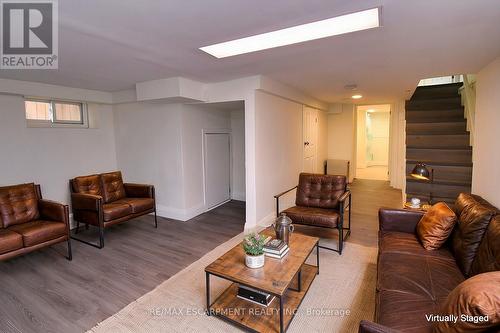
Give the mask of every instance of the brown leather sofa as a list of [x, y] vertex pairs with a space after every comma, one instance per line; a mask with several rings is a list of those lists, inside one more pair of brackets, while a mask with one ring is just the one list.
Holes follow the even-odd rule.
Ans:
[[[320, 246], [318, 247], [338, 252], [342, 255], [343, 244], [350, 234], [351, 210], [351, 194], [347, 187], [347, 180], [345, 176], [315, 174], [305, 173], [299, 174], [299, 185], [294, 187], [275, 196], [278, 217], [280, 215], [279, 202], [280, 197], [296, 188], [297, 188], [295, 206], [282, 211], [292, 220], [292, 223], [317, 227], [338, 229], [339, 233], [338, 245], [337, 249]], [[348, 225], [344, 227], [344, 214], [346, 207], [348, 210]], [[348, 231], [344, 236], [344, 230]]]
[[154, 213], [155, 225], [157, 229], [157, 221], [155, 197], [155, 190], [153, 185], [123, 183], [121, 171], [77, 177], [70, 181], [71, 194], [73, 217], [77, 224], [75, 234], [79, 232], [80, 222], [85, 224], [87, 229], [90, 224], [99, 228], [99, 245], [94, 244], [72, 236], [72, 238], [89, 245], [100, 248], [104, 247], [104, 229], [109, 227], [149, 213]]
[[0, 260], [5, 260], [49, 246], [62, 242], [67, 241], [68, 254], [67, 259], [72, 261], [72, 255], [69, 228], [69, 210], [68, 206], [55, 202], [42, 199], [40, 186], [33, 183], [16, 185], [4, 187], [0, 187]]
[[[365, 333], [400, 332], [432, 332], [433, 328], [432, 323], [426, 320], [425, 314], [438, 314], [441, 305], [452, 290], [467, 278], [482, 273], [500, 270], [500, 219], [499, 210], [480, 197], [461, 193], [457, 200], [454, 209], [460, 220], [443, 248], [431, 251], [425, 250], [418, 240], [415, 232], [416, 226], [423, 214], [417, 211], [394, 209], [379, 209], [379, 246], [375, 323], [363, 320], [360, 324], [359, 332]], [[473, 227], [465, 229], [466, 224]]]

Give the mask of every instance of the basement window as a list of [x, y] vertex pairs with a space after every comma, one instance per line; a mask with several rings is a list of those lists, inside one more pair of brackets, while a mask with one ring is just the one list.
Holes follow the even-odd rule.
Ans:
[[53, 100], [31, 99], [25, 99], [25, 111], [28, 127], [67, 127], [88, 128], [88, 120], [87, 107], [86, 103]]

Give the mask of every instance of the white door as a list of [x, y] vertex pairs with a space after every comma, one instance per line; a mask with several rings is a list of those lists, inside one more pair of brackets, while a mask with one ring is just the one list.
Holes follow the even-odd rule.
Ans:
[[205, 133], [204, 137], [205, 147], [204, 161], [205, 173], [205, 206], [208, 210], [229, 200], [230, 200], [230, 137], [228, 133]]
[[316, 173], [317, 171], [317, 144], [318, 122], [318, 110], [305, 106], [303, 110], [303, 155], [304, 159], [303, 164], [303, 172]]

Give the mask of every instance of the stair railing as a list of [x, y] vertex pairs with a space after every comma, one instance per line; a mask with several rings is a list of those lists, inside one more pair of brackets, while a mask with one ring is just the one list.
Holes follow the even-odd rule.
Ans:
[[476, 82], [475, 75], [465, 74], [463, 76], [463, 86], [459, 90], [461, 97], [461, 102], [464, 107], [464, 116], [467, 120], [467, 129], [470, 134], [470, 145], [473, 146], [474, 138], [474, 121], [475, 115], [476, 93], [475, 86]]

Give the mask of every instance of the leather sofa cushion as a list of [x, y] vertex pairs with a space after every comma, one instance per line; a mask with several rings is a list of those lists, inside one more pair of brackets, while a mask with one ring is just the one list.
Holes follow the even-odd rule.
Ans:
[[470, 273], [471, 266], [490, 221], [493, 216], [496, 212], [487, 206], [485, 206], [476, 201], [472, 196], [461, 193], [459, 197], [466, 198], [468, 202], [461, 211], [458, 223], [452, 235], [452, 248], [458, 264], [464, 275], [468, 276]]
[[423, 248], [416, 235], [417, 234], [395, 231], [381, 231], [379, 234], [379, 253], [398, 253], [440, 258], [442, 260], [447, 260], [455, 263], [455, 260], [449, 248], [445, 246], [433, 251], [428, 251]]
[[23, 243], [22, 236], [19, 234], [9, 230], [5, 229], [0, 229], [0, 254], [2, 254], [13, 251], [19, 249], [23, 247]]
[[[450, 322], [440, 322], [436, 323], [434, 333], [463, 332], [473, 332], [496, 331], [500, 330], [500, 272], [496, 271], [477, 275], [468, 279], [456, 287], [448, 296], [440, 309], [440, 314], [445, 315], [454, 315], [460, 317], [456, 323]], [[487, 321], [479, 321], [475, 323], [472, 321], [460, 320], [462, 315], [478, 316], [487, 317]]]
[[74, 178], [72, 183], [73, 185], [73, 191], [77, 193], [89, 194], [96, 195], [102, 195], [100, 179], [100, 175], [91, 175], [87, 176], [83, 176]]
[[38, 201], [38, 196], [33, 183], [25, 184], [3, 187], [0, 188], [0, 222], [4, 228], [13, 225], [25, 223], [39, 218]]
[[397, 253], [380, 253], [378, 263], [378, 270], [377, 291], [390, 290], [402, 292], [427, 298], [431, 300], [444, 300], [451, 290], [464, 280], [464, 277], [457, 265], [454, 261], [433, 256], [427, 256]]
[[[427, 321], [425, 315], [437, 313], [440, 303], [425, 296], [410, 294], [405, 292], [389, 290], [385, 290], [376, 293], [376, 307], [377, 309], [375, 321], [394, 330], [394, 332], [403, 333], [431, 333], [433, 328], [432, 323]], [[385, 329], [380, 332], [387, 332]]]
[[416, 231], [419, 239], [426, 250], [435, 250], [440, 248], [445, 243], [452, 231], [457, 221], [457, 218], [453, 210], [452, 210], [443, 202], [439, 202], [432, 206], [424, 215], [417, 225]]
[[340, 215], [335, 211], [331, 209], [325, 209], [312, 207], [294, 206], [283, 211], [292, 221], [292, 223], [299, 224], [332, 228], [336, 228], [339, 222]]
[[327, 175], [315, 174], [301, 173], [299, 177], [299, 182], [296, 195], [296, 205], [299, 206], [323, 208], [334, 209], [338, 209], [339, 202], [338, 200], [346, 190], [347, 182], [345, 176]]
[[132, 214], [132, 207], [127, 203], [116, 203], [115, 202], [111, 203], [103, 204], [103, 209], [104, 221], [109, 221], [123, 217]]
[[461, 213], [465, 208], [470, 206], [473, 205], [478, 204], [478, 201], [471, 195], [467, 193], [460, 193], [457, 198], [455, 202], [455, 212], [456, 212], [458, 217], [459, 217]]
[[67, 235], [66, 224], [62, 222], [57, 222], [41, 220], [37, 220], [30, 222], [26, 223], [9, 227], [9, 230], [18, 233], [22, 236], [24, 246], [27, 247], [36, 245], [59, 237]]
[[104, 202], [109, 203], [126, 197], [126, 192], [123, 183], [122, 176], [120, 171], [114, 172], [101, 174], [101, 180]]
[[115, 203], [125, 203], [131, 206], [132, 210], [132, 213], [139, 213], [144, 211], [149, 210], [154, 208], [154, 200], [151, 198], [125, 198], [112, 202]]
[[491, 271], [500, 271], [500, 215], [496, 215], [490, 222], [487, 230], [480, 245], [476, 256], [472, 264], [471, 271], [471, 275], [473, 275]]

